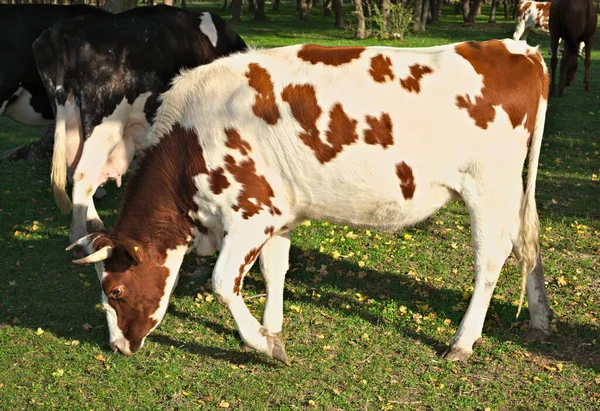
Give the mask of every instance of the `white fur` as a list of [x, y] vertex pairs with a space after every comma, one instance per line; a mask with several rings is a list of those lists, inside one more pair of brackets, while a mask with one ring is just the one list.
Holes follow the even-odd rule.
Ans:
[[24, 125], [33, 126], [46, 126], [54, 123], [54, 119], [44, 119], [40, 113], [36, 112], [30, 104], [30, 100], [32, 96], [28, 91], [21, 87], [12, 95], [18, 97], [8, 105], [8, 100], [2, 103], [0, 110], [0, 114], [12, 119]]
[[202, 33], [203, 33], [207, 36], [213, 47], [217, 46], [218, 37], [218, 33], [216, 28], [212, 20], [211, 14], [209, 12], [205, 12], [200, 14], [200, 25], [199, 27]]

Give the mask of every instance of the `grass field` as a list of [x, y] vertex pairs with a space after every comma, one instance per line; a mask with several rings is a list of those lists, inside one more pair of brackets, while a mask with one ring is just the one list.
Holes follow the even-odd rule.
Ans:
[[[465, 310], [473, 285], [473, 261], [468, 214], [462, 204], [452, 204], [419, 226], [393, 235], [310, 221], [295, 231], [286, 291], [284, 335], [291, 368], [259, 355], [241, 352], [239, 338], [231, 315], [211, 298], [209, 283], [214, 260], [188, 256], [166, 318], [137, 355], [128, 358], [109, 351], [106, 318], [100, 307], [100, 290], [93, 267], [72, 266], [70, 253], [64, 252], [71, 218], [60, 214], [53, 201], [49, 181], [49, 163], [0, 161], [0, 410], [33, 408], [52, 409], [257, 409], [381, 410], [398, 409], [585, 410], [600, 409], [600, 181], [600, 51], [593, 52], [591, 93], [582, 91], [582, 66], [577, 81], [562, 99], [550, 99], [539, 175], [537, 196], [542, 228], [542, 253], [553, 312], [552, 337], [545, 343], [526, 344], [522, 337], [527, 328], [528, 310], [515, 320], [520, 278], [515, 261], [511, 258], [503, 270], [484, 327], [484, 337], [469, 362], [451, 364], [437, 357], [455, 332]], [[322, 18], [320, 9], [314, 9], [307, 24], [298, 21], [295, 11], [289, 5], [277, 14], [268, 11], [269, 23], [244, 22], [235, 28], [249, 44], [268, 47], [305, 42], [324, 44], [380, 44], [411, 47], [434, 45], [463, 40], [511, 37], [514, 23], [486, 24], [487, 16], [482, 16], [475, 27], [466, 29], [448, 7], [441, 25], [428, 27], [428, 32], [401, 42], [370, 40], [358, 43], [349, 32], [332, 28], [333, 20]], [[0, 151], [36, 138], [42, 132], [0, 119]], [[263, 285], [255, 267], [243, 290], [252, 311], [260, 318], [264, 306]], [[109, 184], [109, 197], [96, 203], [104, 221], [112, 226], [116, 217], [121, 191]], [[547, 51], [549, 39], [531, 36], [530, 43], [538, 40]], [[201, 8], [219, 11], [219, 4]]]

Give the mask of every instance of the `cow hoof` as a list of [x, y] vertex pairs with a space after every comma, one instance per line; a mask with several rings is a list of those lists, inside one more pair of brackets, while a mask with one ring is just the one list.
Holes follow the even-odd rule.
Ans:
[[290, 364], [285, 351], [284, 345], [280, 337], [282, 333], [277, 333], [275, 334], [267, 334], [267, 340], [268, 344], [271, 350], [271, 357], [289, 366]]
[[528, 330], [524, 337], [526, 342], [530, 343], [531, 342], [542, 342], [546, 340], [549, 336], [549, 332], [545, 331], [541, 329], [537, 329], [533, 328]]
[[472, 352], [469, 352], [457, 347], [449, 346], [441, 355], [441, 357], [449, 361], [464, 361], [468, 359], [472, 354]]

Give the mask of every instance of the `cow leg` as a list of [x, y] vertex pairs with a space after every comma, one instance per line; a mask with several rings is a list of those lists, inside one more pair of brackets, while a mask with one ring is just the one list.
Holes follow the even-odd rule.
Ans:
[[471, 356], [473, 343], [480, 338], [485, 318], [494, 289], [501, 269], [513, 247], [510, 233], [517, 233], [520, 201], [521, 196], [519, 190], [523, 190], [518, 179], [515, 183], [516, 189], [507, 184], [503, 184], [503, 188], [493, 193], [486, 194], [487, 187], [493, 187], [506, 181], [499, 178], [488, 180], [488, 185], [482, 184], [480, 177], [476, 178], [466, 176], [461, 194], [469, 210], [472, 229], [472, 242], [475, 255], [475, 286], [469, 305], [457, 332], [448, 348], [442, 355], [446, 359], [454, 361], [467, 359]]
[[[243, 341], [246, 346], [286, 363], [287, 359], [279, 333], [273, 333], [259, 323], [249, 310], [244, 301], [241, 293], [243, 278], [247, 273], [258, 256], [270, 235], [264, 227], [270, 224], [262, 225], [263, 230], [255, 225], [246, 224], [245, 227], [237, 227], [237, 229], [229, 229], [213, 272], [212, 282], [215, 295], [220, 304], [227, 308], [232, 315]], [[270, 263], [269, 270], [276, 266], [281, 267], [280, 263]], [[283, 248], [283, 244], [273, 247], [270, 251]], [[277, 289], [277, 285], [273, 284], [273, 292]], [[273, 316], [269, 321], [277, 321]]]
[[[283, 299], [285, 275], [289, 267], [289, 259], [290, 241], [291, 231], [286, 233], [272, 237], [263, 247], [260, 256], [261, 273], [265, 284], [267, 297], [262, 322], [263, 327], [267, 330], [268, 334], [276, 336], [281, 336], [283, 320]], [[275, 342], [273, 353], [273, 357], [287, 364], [288, 362], [282, 341], [278, 338]]]
[[111, 152], [120, 140], [116, 141], [114, 137], [108, 137], [103, 133], [93, 134], [84, 144], [81, 157], [74, 174], [73, 191], [72, 195], [73, 201], [73, 206], [72, 227], [70, 233], [70, 239], [72, 242], [86, 235], [88, 225], [95, 231], [102, 230], [104, 226], [97, 213], [93, 201], [93, 195], [99, 185], [100, 176]]
[[[529, 328], [525, 336], [525, 340], [529, 342], [545, 340], [549, 335], [550, 319], [554, 316], [550, 306], [544, 279], [542, 261], [539, 256], [536, 265], [532, 272], [527, 277], [526, 289], [530, 316]], [[518, 247], [514, 247], [515, 254], [519, 259]]]
[[551, 76], [549, 96], [554, 96], [555, 86], [555, 74], [558, 57], [558, 48], [560, 37], [552, 35], [551, 38]]
[[591, 54], [592, 48], [594, 41], [594, 36], [590, 36], [585, 43], [585, 51], [584, 74], [584, 91], [591, 91], [590, 82], [589, 75], [590, 77]]

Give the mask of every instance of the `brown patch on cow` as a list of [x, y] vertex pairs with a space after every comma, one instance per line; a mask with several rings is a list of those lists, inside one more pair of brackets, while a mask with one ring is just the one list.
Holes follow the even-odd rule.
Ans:
[[420, 83], [421, 78], [425, 75], [434, 72], [430, 67], [417, 64], [413, 64], [415, 65], [410, 66], [410, 75], [404, 79], [400, 79], [401, 86], [409, 92], [415, 92], [416, 94], [420, 93], [421, 88]]
[[392, 63], [390, 58], [381, 54], [379, 54], [371, 58], [371, 67], [369, 72], [373, 78], [376, 82], [383, 83], [387, 81], [386, 78], [389, 78], [389, 81], [393, 81], [395, 77], [392, 71]]
[[85, 174], [86, 173], [81, 172], [79, 173], [77, 173], [74, 177], [74, 182], [78, 182], [82, 180], [84, 178]]
[[270, 75], [266, 69], [255, 63], [252, 63], [248, 65], [249, 69], [245, 76], [249, 79], [249, 86], [256, 90], [257, 94], [256, 95], [255, 102], [252, 108], [255, 115], [271, 125], [275, 125], [281, 116], [275, 99], [274, 86]]
[[268, 209], [271, 215], [280, 215], [281, 213], [279, 209], [273, 205], [271, 200], [274, 196], [273, 189], [264, 176], [257, 174], [254, 160], [250, 158], [242, 161], [238, 164], [232, 156], [228, 155], [225, 158], [226, 169], [233, 175], [236, 181], [242, 185], [237, 200], [237, 204], [231, 205], [234, 211], [242, 210], [242, 218], [247, 219], [257, 214], [264, 208]]
[[269, 236], [272, 236], [274, 232], [274, 227], [272, 226], [270, 226], [265, 228], [264, 233]]
[[455, 48], [456, 52], [470, 63], [476, 72], [483, 77], [483, 86], [481, 90], [481, 95], [472, 99], [469, 95], [456, 96], [456, 105], [466, 110], [477, 126], [486, 130], [489, 124], [495, 120], [495, 106], [500, 106], [507, 114], [514, 129], [521, 124], [532, 134], [536, 120], [540, 96], [547, 96], [548, 91], [548, 79], [538, 55], [511, 54], [502, 41], [492, 40], [479, 43], [471, 42], [459, 44]]
[[536, 26], [542, 29], [547, 32], [549, 32], [550, 4], [550, 2], [545, 2], [541, 3], [536, 3]]
[[236, 295], [240, 295], [242, 280], [246, 270], [246, 267], [250, 266], [254, 263], [260, 252], [264, 244], [264, 242], [260, 247], [251, 249], [245, 257], [244, 262], [240, 265], [239, 269], [239, 273], [234, 282], [234, 286], [233, 291]]
[[522, 1], [517, 4], [517, 17], [518, 17], [524, 14], [529, 7], [531, 6], [532, 2], [529, 1], [523, 2]]
[[386, 148], [394, 143], [393, 138], [393, 124], [390, 115], [387, 113], [382, 113], [379, 120], [378, 118], [368, 115], [366, 117], [366, 122], [368, 123], [370, 128], [364, 131], [365, 142], [372, 145], [379, 144]]
[[228, 235], [228, 231], [224, 231], [223, 233], [223, 237], [226, 237]]
[[305, 84], [303, 85], [290, 85], [285, 87], [282, 93], [282, 99], [289, 103], [292, 114], [304, 130], [299, 137], [305, 144], [312, 149], [318, 161], [323, 164], [332, 160], [342, 151], [344, 146], [352, 144], [358, 140], [356, 129], [357, 121], [349, 117], [344, 111], [342, 105], [338, 103], [333, 106], [329, 114], [329, 125], [326, 134], [328, 145], [321, 140], [319, 131], [317, 127], [317, 121], [323, 112], [318, 104], [313, 86]]
[[232, 128], [228, 128], [224, 130], [227, 137], [226, 144], [227, 147], [232, 149], [239, 150], [242, 155], [248, 155], [248, 152], [252, 152], [250, 144], [247, 141], [243, 140], [237, 130]]
[[404, 161], [396, 165], [396, 173], [399, 178], [401, 182], [400, 185], [403, 196], [406, 200], [412, 199], [413, 198], [416, 187], [414, 182], [414, 178], [411, 167], [406, 164]]
[[318, 63], [322, 63], [326, 65], [337, 66], [348, 63], [355, 59], [358, 59], [366, 47], [327, 47], [311, 44], [307, 44], [302, 47], [297, 54], [300, 59], [304, 61], [309, 62], [314, 65]]
[[218, 168], [210, 173], [209, 176], [210, 182], [210, 186], [212, 191], [215, 195], [222, 194], [223, 190], [230, 186], [229, 182], [224, 174], [223, 168]]

